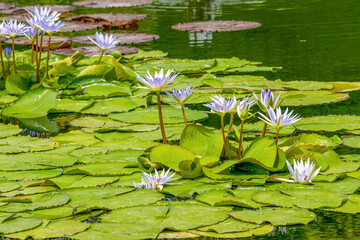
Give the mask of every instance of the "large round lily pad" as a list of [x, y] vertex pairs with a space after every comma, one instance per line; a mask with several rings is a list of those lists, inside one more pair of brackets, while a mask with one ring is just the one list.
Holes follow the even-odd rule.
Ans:
[[75, 32], [91, 30], [100, 28], [103, 27], [99, 24], [95, 23], [88, 23], [70, 22], [65, 22], [64, 26], [61, 31], [62, 32]]
[[[84, 56], [88, 56], [89, 57], [95, 55], [99, 55], [101, 54], [101, 50], [96, 46], [86, 46], [86, 47], [66, 48], [58, 48], [51, 53], [56, 54], [64, 54], [70, 56], [71, 56], [77, 51], [81, 52]], [[135, 54], [139, 49], [135, 47], [123, 46], [117, 46], [117, 47], [110, 49], [105, 52], [105, 54], [108, 54], [115, 51], [119, 51], [122, 55]]]
[[103, 8], [122, 7], [128, 7], [141, 5], [150, 4], [154, 1], [152, 0], [104, 0], [100, 1], [94, 0], [87, 0], [83, 1], [73, 2], [73, 5], [78, 6], [94, 8]]
[[257, 22], [245, 21], [236, 21], [232, 20], [234, 21], [208, 21], [198, 22], [180, 23], [172, 26], [172, 28], [178, 30], [182, 31], [201, 32], [214, 32], [233, 31], [237, 31], [249, 29], [257, 28], [261, 26], [261, 24]]
[[[112, 119], [127, 123], [144, 124], [158, 124], [158, 109], [140, 109], [131, 112], [123, 113], [112, 113], [108, 116]], [[183, 123], [183, 117], [180, 109], [172, 109], [168, 108], [162, 110], [164, 122], [166, 124]], [[202, 112], [188, 109], [185, 111], [188, 122], [197, 121], [207, 118], [207, 114]]]
[[308, 131], [327, 131], [332, 132], [342, 130], [351, 130], [360, 129], [360, 118], [359, 116], [351, 115], [329, 115], [325, 116], [317, 116], [305, 118], [303, 118], [295, 124], [295, 127], [301, 130]]
[[0, 224], [0, 233], [3, 234], [8, 234], [25, 231], [31, 229], [35, 228], [41, 225], [42, 224], [42, 220], [41, 219], [29, 218], [19, 217], [21, 218], [15, 218], [7, 220]]
[[312, 212], [305, 209], [297, 208], [263, 208], [260, 210], [249, 210], [235, 211], [230, 213], [231, 216], [239, 220], [252, 223], [261, 224], [265, 222], [269, 222], [274, 225], [286, 225], [307, 224], [310, 222], [315, 220], [316, 214]]
[[[72, 39], [66, 37], [52, 36], [51, 39], [51, 45], [57, 44], [55, 45], [57, 45], [70, 40]], [[20, 37], [15, 39], [15, 44], [20, 45], [31, 45], [31, 42], [27, 39], [24, 37]], [[48, 45], [49, 36], [44, 36], [43, 39], [43, 50], [45, 50]], [[12, 39], [7, 38], [3, 38], [2, 41], [3, 42], [9, 44], [13, 43], [12, 42]], [[39, 45], [40, 47], [40, 42]]]
[[252, 229], [250, 229], [246, 231], [234, 232], [228, 233], [224, 233], [208, 232], [196, 230], [192, 230], [191, 233], [197, 234], [205, 237], [209, 237], [217, 239], [228, 239], [235, 238], [233, 239], [248, 238], [252, 238], [255, 236], [263, 235], [271, 233], [274, 229], [273, 225], [267, 224], [269, 225], [264, 225], [258, 228]]
[[[154, 34], [140, 33], [116, 33], [112, 36], [116, 37], [119, 42], [118, 44], [130, 44], [146, 42], [151, 42], [156, 40], [160, 37], [159, 36]], [[89, 37], [94, 39], [94, 35], [87, 35], [83, 36], [80, 36], [72, 38], [74, 42], [85, 44], [94, 44], [89, 40], [88, 36]]]

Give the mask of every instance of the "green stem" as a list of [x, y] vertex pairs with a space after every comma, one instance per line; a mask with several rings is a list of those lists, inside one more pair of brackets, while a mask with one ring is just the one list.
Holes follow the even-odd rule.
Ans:
[[222, 134], [224, 143], [225, 151], [228, 157], [228, 159], [232, 159], [231, 158], [228, 147], [226, 141], [224, 126], [224, 116], [221, 116], [221, 120]]
[[1, 56], [0, 54], [1, 58], [2, 71], [3, 73], [4, 83], [6, 83], [6, 76], [4, 64], [3, 57], [2, 51], [3, 53], [1, 43], [1, 38], [0, 41], [0, 50]]
[[33, 60], [34, 50], [34, 42], [32, 42], [31, 53], [31, 64], [33, 64]]
[[159, 119], [161, 131], [162, 136], [163, 140], [163, 143], [166, 144], [167, 144], [167, 142], [164, 126], [162, 112], [161, 108], [160, 91], [157, 91], [156, 93], [157, 97], [158, 111], [159, 115]]
[[278, 145], [278, 141], [279, 133], [280, 129], [277, 129], [276, 136], [276, 147]]
[[182, 112], [184, 120], [185, 126], [187, 126], [188, 125], [185, 113], [184, 105], [182, 103], [181, 108], [182, 106]]
[[14, 42], [15, 38], [12, 38], [12, 43], [13, 57], [13, 61], [14, 73], [17, 74], [16, 66], [15, 59], [15, 46]]
[[227, 136], [226, 136], [228, 139], [231, 132], [232, 127], [234, 119], [234, 114], [230, 114], [230, 120], [229, 127], [227, 131]]
[[102, 52], [100, 56], [99, 60], [100, 62], [102, 58], [105, 51], [103, 49]]
[[49, 33], [49, 37], [48, 46], [47, 52], [46, 67], [46, 78], [49, 78], [48, 71], [49, 62], [50, 48], [51, 40], [51, 36]]
[[44, 32], [43, 31], [41, 32], [40, 45], [39, 56], [39, 61], [38, 59], [39, 62], [39, 66], [41, 62], [41, 58], [43, 46], [43, 40]]
[[241, 125], [239, 140], [239, 144], [238, 155], [238, 159], [241, 159], [242, 143], [243, 135], [243, 130], [244, 120], [242, 120]]

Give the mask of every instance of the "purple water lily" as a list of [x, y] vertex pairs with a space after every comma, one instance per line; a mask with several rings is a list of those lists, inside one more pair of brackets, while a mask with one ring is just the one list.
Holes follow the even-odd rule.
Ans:
[[147, 71], [147, 75], [144, 74], [143, 77], [142, 77], [137, 74], [136, 78], [142, 83], [145, 85], [145, 88], [150, 89], [154, 91], [158, 91], [162, 90], [165, 86], [169, 85], [178, 75], [180, 73], [173, 74], [173, 70], [168, 70], [166, 74], [165, 75], [163, 69], [160, 69], [159, 73], [155, 71], [155, 72], [154, 76], [151, 75], [149, 71]]
[[236, 106], [237, 101], [235, 96], [232, 97], [227, 100], [223, 97], [219, 95], [212, 95], [214, 96], [210, 98], [214, 101], [203, 105], [210, 108], [211, 110], [211, 112], [219, 114], [220, 116], [224, 116], [227, 113], [234, 109]]

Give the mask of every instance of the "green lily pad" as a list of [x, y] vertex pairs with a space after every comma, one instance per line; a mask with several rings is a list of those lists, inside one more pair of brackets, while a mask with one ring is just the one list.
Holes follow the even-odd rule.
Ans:
[[19, 124], [24, 128], [34, 131], [38, 133], [50, 133], [57, 134], [58, 132], [58, 127], [56, 122], [54, 121], [50, 121], [46, 115], [45, 117], [35, 118], [27, 118], [17, 119], [19, 120]]
[[0, 139], [0, 152], [3, 153], [13, 153], [30, 152], [34, 152], [50, 150], [54, 148], [56, 143], [52, 141], [49, 139], [45, 139], [33, 138], [29, 136], [16, 136], [11, 137]]
[[130, 87], [126, 84], [118, 84], [107, 82], [104, 83], [96, 83], [81, 87], [84, 89], [83, 94], [84, 95], [76, 95], [77, 100], [78, 99], [99, 98], [104, 98], [122, 96], [130, 96], [131, 94]]
[[35, 229], [14, 234], [7, 235], [7, 237], [24, 239], [28, 237], [31, 237], [35, 239], [43, 239], [63, 237], [70, 237], [77, 233], [82, 232], [89, 228], [90, 224], [79, 221], [73, 220], [58, 220], [49, 222], [47, 221], [43, 223], [43, 225]]
[[77, 149], [71, 152], [70, 155], [77, 157], [82, 157], [87, 155], [91, 155], [92, 156], [101, 153], [105, 154], [109, 151], [107, 149], [99, 147], [100, 148], [92, 147], [84, 147], [86, 148]]
[[344, 204], [337, 208], [325, 208], [325, 210], [351, 214], [360, 213], [360, 195], [356, 194], [352, 194], [347, 196], [348, 199]]
[[333, 93], [329, 91], [284, 91], [281, 96], [281, 99], [284, 99], [282, 103], [283, 106], [299, 106], [318, 105], [323, 104], [343, 101], [349, 98], [349, 97], [348, 93]]
[[70, 167], [65, 169], [64, 174], [84, 174], [92, 176], [110, 176], [125, 175], [129, 175], [133, 173], [138, 172], [139, 170], [136, 165], [128, 163], [118, 162], [108, 162], [104, 163], [91, 163], [84, 165], [78, 165]]
[[176, 185], [168, 185], [161, 191], [163, 192], [178, 197], [190, 197], [194, 195], [195, 193], [200, 194], [206, 192], [210, 190], [220, 190], [227, 189], [231, 187], [231, 184], [227, 183], [215, 184], [207, 184], [199, 182], [192, 180], [183, 179], [183, 180], [178, 181], [177, 180]]
[[271, 225], [264, 225], [258, 228], [252, 229], [245, 231], [229, 233], [225, 233], [207, 232], [195, 230], [192, 230], [191, 233], [197, 234], [205, 237], [209, 237], [213, 238], [222, 239], [222, 238], [227, 239], [233, 238], [235, 239], [249, 237], [259, 236], [271, 233], [274, 229], [275, 228]]
[[80, 157], [79, 162], [84, 163], [108, 162], [137, 162], [137, 158], [144, 152], [143, 150], [129, 149], [125, 150], [118, 150], [107, 152], [106, 154], [102, 153], [94, 155]]
[[360, 129], [360, 116], [350, 115], [328, 115], [326, 116], [317, 116], [313, 117], [303, 118], [295, 124], [295, 127], [301, 130], [308, 131], [326, 131], [333, 132], [343, 130], [351, 130]]
[[18, 232], [20, 232], [35, 228], [41, 225], [42, 224], [42, 220], [41, 219], [31, 218], [27, 218], [22, 217], [18, 218], [12, 218], [5, 221], [0, 224], [0, 233], [3, 234], [10, 234]]
[[360, 187], [360, 180], [358, 179], [351, 178], [347, 178], [342, 180], [334, 182], [317, 182], [316, 185], [318, 187], [326, 188], [327, 189], [332, 190], [336, 189], [337, 192], [340, 192], [346, 194], [354, 194]]
[[263, 208], [259, 210], [250, 210], [234, 211], [229, 214], [236, 219], [247, 222], [259, 224], [263, 223], [268, 222], [274, 225], [286, 225], [307, 224], [315, 220], [316, 214], [312, 212], [305, 209], [297, 208]]
[[[159, 124], [158, 115], [158, 109], [139, 109], [134, 111], [125, 113], [113, 113], [109, 114], [110, 118], [115, 120], [127, 123], [144, 124]], [[166, 124], [183, 123], [183, 117], [180, 109], [165, 108], [162, 111], [164, 123]], [[197, 121], [203, 120], [203, 119], [207, 118], [207, 114], [199, 111], [191, 110], [187, 109], [185, 112], [188, 122]]]
[[79, 112], [84, 109], [88, 107], [93, 104], [94, 100], [83, 100], [65, 99], [56, 99], [56, 105], [52, 110], [51, 108], [50, 112], [61, 112], [59, 113], [66, 112]]
[[247, 230], [254, 229], [260, 227], [260, 225], [236, 220], [233, 218], [229, 218], [224, 221], [216, 224], [204, 227], [197, 229], [200, 231], [207, 232], [211, 232], [211, 231], [222, 234], [223, 233], [229, 233], [247, 231]]
[[149, 148], [154, 146], [159, 145], [159, 143], [147, 141], [143, 141], [138, 139], [116, 139], [104, 142], [100, 142], [90, 145], [93, 147], [101, 147], [111, 150], [109, 151], [120, 150], [125, 150], [132, 149], [141, 150], [145, 150]]
[[346, 199], [346, 195], [326, 189], [318, 188], [302, 188], [298, 187], [300, 188], [295, 188], [283, 190], [271, 190], [261, 191], [257, 192], [252, 195], [252, 199], [258, 202], [271, 205], [285, 207], [292, 207], [296, 206], [298, 207], [311, 209], [322, 208], [335, 208], [340, 206]]
[[8, 192], [1, 194], [1, 196], [7, 197], [11, 197], [20, 196], [37, 194], [41, 193], [52, 192], [57, 190], [58, 188], [51, 186], [33, 186], [31, 187], [21, 188], [14, 191]]
[[53, 193], [48, 193], [37, 195], [28, 195], [30, 196], [19, 197], [19, 199], [25, 199], [23, 200], [29, 199], [32, 201], [28, 202], [10, 202], [9, 204], [0, 207], [0, 211], [14, 213], [28, 211], [33, 211], [37, 209], [50, 208], [58, 207], [66, 204], [70, 199], [69, 195], [64, 193], [51, 192]]
[[151, 162], [169, 167], [176, 171], [180, 171], [179, 165], [180, 165], [182, 161], [190, 160], [191, 161], [195, 159], [196, 155], [188, 150], [182, 147], [174, 145], [163, 144], [153, 148], [150, 153], [150, 158]]
[[87, 67], [78, 74], [78, 77], [91, 76], [105, 78], [105, 77], [108, 73], [114, 69], [114, 67], [110, 65], [106, 64], [102, 64], [100, 65], [92, 65]]
[[298, 147], [299, 146], [308, 150], [311, 150], [319, 152], [324, 152], [328, 150], [334, 149], [339, 146], [342, 142], [340, 138], [336, 135], [332, 136], [334, 137], [329, 138], [325, 136], [317, 134], [311, 134], [303, 133], [301, 134], [288, 140], [279, 146], [282, 146], [280, 147], [287, 146], [293, 146], [296, 142]]
[[[161, 130], [155, 130], [157, 131], [137, 132], [124, 132], [120, 131], [102, 132], [95, 132], [94, 135], [97, 138], [105, 142], [110, 140], [114, 140], [119, 139], [119, 140], [134, 139], [142, 140], [145, 139], [148, 141], [158, 141], [162, 140]], [[167, 131], [167, 137], [168, 139], [174, 135], [169, 131]]]
[[343, 144], [346, 146], [354, 148], [360, 148], [360, 136], [355, 136], [351, 137], [347, 137], [343, 139]]
[[126, 112], [130, 110], [134, 109], [138, 106], [135, 102], [128, 98], [109, 98], [111, 99], [107, 99], [97, 102], [90, 107], [82, 111], [83, 114], [97, 114], [106, 115], [113, 112]]
[[221, 190], [213, 190], [200, 194], [196, 199], [201, 202], [203, 202], [209, 204], [213, 206], [221, 206], [232, 205], [242, 207], [253, 208], [257, 208], [265, 205], [256, 202], [251, 199], [251, 195], [256, 192], [260, 190], [264, 190], [261, 188], [239, 188], [235, 190], [237, 191]]
[[85, 133], [79, 130], [75, 130], [77, 131], [67, 132], [69, 133], [63, 133], [51, 138], [52, 140], [57, 141], [61, 143], [79, 143], [85, 146], [88, 146], [99, 142], [101, 142], [92, 135], [94, 134], [86, 133]]
[[92, 187], [105, 185], [110, 184], [118, 180], [120, 178], [116, 177], [96, 177], [80, 175], [61, 175], [61, 176], [54, 178], [50, 179], [49, 181], [53, 183], [61, 189], [68, 188], [88, 187]]
[[47, 169], [62, 167], [70, 166], [76, 163], [77, 159], [73, 157], [56, 154], [40, 153], [23, 153], [25, 154], [9, 155], [11, 156], [5, 155], [0, 155], [0, 163], [2, 166], [1, 170], [4, 171], [34, 170]]
[[[163, 194], [146, 189], [142, 189], [134, 191], [133, 192], [134, 188], [126, 188], [104, 187], [91, 187], [87, 188], [78, 188], [64, 189], [60, 192], [64, 192], [70, 195], [71, 200], [69, 204], [73, 207], [79, 207], [87, 209], [95, 208], [100, 209], [115, 209], [142, 205], [146, 205], [154, 203], [164, 198]], [[84, 203], [84, 198], [86, 200]]]
[[20, 171], [8, 172], [4, 172], [0, 171], [0, 177], [4, 177], [9, 180], [23, 180], [46, 179], [58, 176], [62, 174], [63, 170], [61, 169], [49, 169], [49, 170], [29, 171]]
[[[191, 151], [197, 155], [204, 156], [214, 156], [220, 158], [221, 154], [223, 150], [223, 141], [221, 133], [216, 133], [204, 127], [196, 125], [188, 125], [184, 130], [181, 136], [180, 141], [180, 146], [181, 146]], [[202, 144], [205, 143], [207, 144]]]
[[56, 92], [51, 89], [36, 89], [31, 91], [30, 91], [20, 97], [14, 104], [7, 106], [3, 109], [1, 114], [8, 117], [23, 118], [34, 118], [46, 116], [49, 110], [55, 107]]
[[17, 125], [5, 124], [0, 123], [0, 138], [4, 138], [19, 134], [22, 130]]
[[22, 185], [16, 182], [12, 181], [10, 181], [4, 178], [0, 178], [0, 192], [2, 193], [12, 191], [17, 189], [21, 187]]

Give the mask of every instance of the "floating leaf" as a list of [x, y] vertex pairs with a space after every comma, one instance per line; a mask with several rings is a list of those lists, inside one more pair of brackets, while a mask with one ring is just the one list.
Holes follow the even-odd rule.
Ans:
[[31, 229], [35, 228], [41, 225], [42, 224], [42, 220], [41, 219], [31, 218], [27, 218], [22, 217], [18, 218], [13, 218], [5, 221], [0, 224], [0, 233], [3, 234], [8, 234], [25, 231]]
[[21, 184], [20, 184], [16, 182], [10, 181], [4, 178], [0, 178], [0, 192], [2, 193], [12, 191], [17, 189], [21, 187]]
[[356, 194], [352, 194], [347, 196], [348, 199], [344, 204], [337, 208], [325, 208], [325, 210], [338, 212], [345, 213], [355, 214], [356, 213], [360, 213], [360, 195]]
[[55, 142], [54, 142], [49, 139], [44, 139], [34, 138], [27, 136], [19, 136], [15, 137], [11, 137], [0, 139], [0, 152], [5, 153], [12, 153], [31, 152], [44, 151], [53, 149], [55, 146]]
[[311, 209], [322, 208], [334, 208], [338, 207], [346, 200], [346, 196], [344, 194], [332, 191], [327, 189], [317, 188], [291, 188], [293, 189], [277, 190], [271, 190], [261, 191], [257, 192], [252, 195], [252, 199], [258, 202], [277, 206], [288, 207], [298, 206], [298, 207]]
[[131, 95], [131, 92], [129, 86], [122, 84], [118, 84], [107, 82], [105, 83], [95, 83], [90, 85], [84, 86], [82, 87], [86, 90], [84, 90], [84, 95], [79, 95], [75, 97], [79, 99], [98, 98], [104, 98], [122, 96], [127, 96]]
[[283, 106], [301, 106], [316, 105], [328, 103], [338, 102], [343, 101], [349, 98], [349, 95], [346, 93], [333, 93], [329, 91], [284, 91], [281, 96], [281, 100], [282, 98], [284, 99], [282, 103]]
[[61, 175], [61, 176], [54, 178], [50, 179], [49, 181], [53, 183], [61, 189], [68, 188], [89, 187], [101, 186], [103, 185], [110, 184], [118, 180], [120, 178], [116, 177], [96, 177], [80, 175]]
[[355, 136], [351, 137], [347, 137], [343, 139], [343, 144], [349, 147], [356, 148], [360, 148], [360, 136]]
[[125, 175], [129, 175], [131, 174], [139, 171], [139, 169], [132, 164], [120, 162], [107, 162], [105, 163], [91, 163], [84, 165], [78, 165], [67, 168], [64, 172], [64, 174], [84, 174], [92, 176], [110, 176]]
[[239, 232], [246, 231], [252, 229], [254, 229], [260, 227], [260, 225], [236, 220], [233, 218], [229, 218], [224, 221], [216, 224], [201, 228], [197, 229], [200, 231], [209, 232], [214, 231], [218, 233], [226, 233]]
[[46, 116], [49, 110], [55, 107], [56, 103], [55, 104], [56, 92], [51, 89], [36, 89], [31, 91], [30, 91], [23, 95], [13, 104], [5, 107], [2, 111], [3, 116], [19, 118], [34, 118]]
[[73, 131], [71, 132], [60, 134], [54, 137], [52, 137], [52, 140], [57, 141], [61, 143], [79, 143], [85, 146], [88, 146], [96, 143], [101, 141], [96, 139], [93, 135], [94, 134], [86, 133], [85, 133], [81, 131]]
[[87, 114], [97, 114], [106, 115], [112, 112], [126, 112], [133, 109], [137, 107], [137, 104], [130, 99], [128, 98], [109, 98], [111, 99], [107, 99], [97, 102], [92, 106], [82, 111], [82, 113]]
[[250, 210], [234, 211], [229, 214], [236, 219], [243, 221], [248, 222], [259, 224], [263, 223], [268, 222], [274, 225], [286, 225], [307, 224], [315, 220], [316, 214], [312, 212], [305, 209], [297, 208], [263, 208], [259, 210]]
[[326, 131], [333, 132], [343, 130], [351, 130], [360, 129], [360, 118], [359, 116], [351, 115], [329, 115], [325, 116], [317, 116], [313, 117], [303, 118], [298, 122], [295, 125], [298, 129], [306, 131]]
[[[125, 113], [112, 113], [108, 116], [112, 119], [123, 122], [127, 123], [144, 124], [158, 124], [158, 109], [139, 109], [134, 111]], [[164, 123], [166, 124], [183, 123], [183, 117], [180, 109], [176, 109], [166, 108], [162, 110]], [[185, 112], [188, 122], [197, 121], [203, 120], [203, 119], [207, 118], [207, 114], [198, 111], [186, 109]]]
[[4, 177], [9, 180], [27, 180], [42, 179], [46, 179], [58, 176], [62, 174], [63, 170], [61, 169], [52, 169], [48, 170], [30, 171], [22, 171], [8, 172], [4, 172], [0, 171], [0, 177]]
[[245, 231], [229, 233], [222, 233], [222, 234], [214, 232], [205, 232], [196, 230], [192, 230], [191, 232], [205, 237], [220, 238], [228, 239], [233, 238], [237, 239], [240, 238], [251, 237], [268, 234], [272, 232], [274, 229], [275, 228], [271, 225], [265, 225], [258, 228], [252, 229]]
[[82, 100], [64, 99], [57, 99], [56, 101], [56, 105], [52, 110], [51, 108], [50, 112], [79, 112], [83, 109], [88, 107], [95, 101], [93, 100]]
[[144, 152], [143, 150], [129, 149], [125, 150], [119, 150], [111, 151], [105, 154], [102, 153], [90, 156], [84, 156], [79, 159], [79, 162], [84, 163], [106, 162], [137, 162], [137, 158]]
[[19, 134], [22, 130], [16, 125], [6, 124], [0, 123], [0, 138], [3, 138]]
[[25, 93], [30, 89], [30, 83], [28, 79], [23, 78], [18, 74], [12, 74], [8, 76], [7, 77], [5, 86], [6, 90], [8, 90], [10, 94], [21, 95]]

